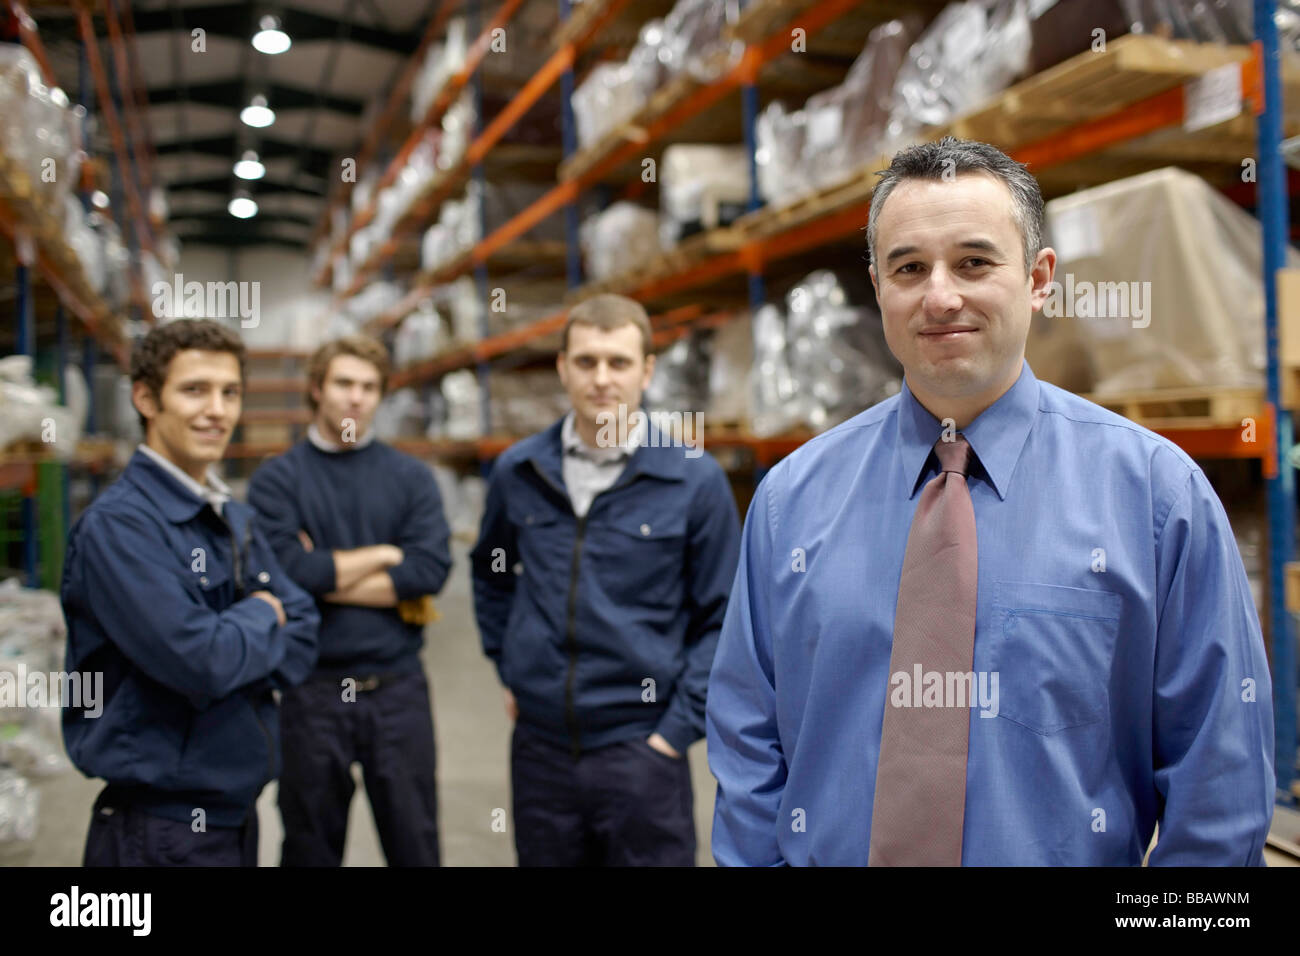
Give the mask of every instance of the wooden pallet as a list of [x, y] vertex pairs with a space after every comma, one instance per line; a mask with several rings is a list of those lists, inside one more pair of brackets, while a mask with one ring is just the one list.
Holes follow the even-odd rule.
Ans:
[[985, 105], [951, 123], [945, 131], [959, 137], [995, 143], [1005, 150], [1030, 143], [1086, 121], [1099, 118], [1141, 100], [1174, 88], [1215, 68], [1249, 60], [1250, 47], [1207, 44], [1166, 39], [1157, 36], [1134, 34], [1111, 39], [1102, 52], [1086, 51], [1008, 88]]
[[[630, 0], [601, 29], [599, 39], [602, 45], [628, 45], [634, 43], [641, 25], [653, 19], [664, 16], [671, 10], [674, 4], [673, 0]], [[585, 0], [572, 5], [568, 19], [556, 31], [551, 49], [556, 50], [567, 44], [581, 41], [606, 12], [610, 5], [610, 0]]]
[[876, 172], [889, 166], [889, 157], [882, 155], [851, 173], [843, 180], [781, 206], [766, 206], [742, 216], [733, 226], [748, 239], [765, 238], [797, 227], [846, 207], [870, 201], [871, 192], [878, 181]]
[[1194, 388], [1164, 389], [1110, 394], [1084, 394], [1080, 396], [1154, 431], [1200, 428], [1240, 427], [1243, 419], [1250, 418], [1258, 420], [1263, 414], [1264, 390], [1256, 388], [1228, 388], [1198, 387]]

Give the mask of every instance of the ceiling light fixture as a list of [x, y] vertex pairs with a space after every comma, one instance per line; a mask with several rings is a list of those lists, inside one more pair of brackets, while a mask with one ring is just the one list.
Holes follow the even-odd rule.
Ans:
[[235, 175], [244, 180], [257, 180], [263, 178], [266, 172], [265, 166], [260, 160], [257, 152], [248, 149], [234, 165], [233, 170]]
[[259, 52], [269, 55], [277, 55], [283, 53], [291, 47], [291, 39], [288, 34], [282, 31], [280, 22], [277, 17], [269, 15], [261, 18], [259, 22], [259, 30], [252, 38], [252, 44]]
[[258, 214], [258, 205], [249, 195], [246, 190], [238, 190], [228, 205], [228, 210], [232, 216], [242, 219], [248, 219]]
[[272, 125], [275, 121], [275, 112], [269, 108], [267, 97], [261, 94], [257, 94], [252, 97], [249, 105], [240, 112], [240, 119], [247, 125], [257, 128], [263, 128]]

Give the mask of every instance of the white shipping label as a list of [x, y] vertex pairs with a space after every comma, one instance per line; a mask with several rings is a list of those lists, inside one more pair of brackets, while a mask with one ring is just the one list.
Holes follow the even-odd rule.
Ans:
[[1082, 204], [1073, 208], [1060, 209], [1050, 216], [1049, 227], [1051, 243], [1058, 256], [1058, 265], [1098, 255], [1102, 248], [1101, 228], [1095, 208]]
[[1242, 104], [1241, 66], [1234, 63], [1216, 68], [1195, 79], [1188, 81], [1184, 86], [1184, 130], [1194, 131], [1221, 123], [1240, 115]]

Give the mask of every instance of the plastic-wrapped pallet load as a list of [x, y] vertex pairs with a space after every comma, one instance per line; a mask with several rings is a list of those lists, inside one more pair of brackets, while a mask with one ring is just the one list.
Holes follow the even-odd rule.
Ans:
[[606, 209], [587, 218], [581, 225], [580, 238], [587, 277], [594, 281], [602, 281], [624, 273], [651, 260], [661, 252], [659, 214], [629, 201], [620, 201], [612, 204]]
[[764, 306], [754, 316], [754, 363], [751, 377], [752, 431], [762, 437], [800, 426], [822, 431], [899, 391], [903, 372], [886, 345], [879, 315], [870, 308], [852, 305], [839, 279], [829, 270], [817, 270], [788, 292], [784, 314], [773, 305]]
[[714, 423], [747, 423], [751, 418], [749, 378], [754, 362], [753, 324], [748, 314], [742, 314], [714, 329], [710, 351], [708, 420]]
[[660, 190], [661, 208], [660, 231], [661, 244], [668, 248], [692, 234], [728, 224], [746, 211], [750, 193], [749, 159], [744, 146], [675, 144], [665, 150], [660, 163]]
[[887, 155], [909, 142], [926, 126], [941, 126], [982, 103], [1005, 88], [1027, 70], [1030, 41], [1030, 20], [1027, 0], [976, 0], [952, 3], [945, 7], [910, 49], [898, 72], [893, 91], [893, 104], [883, 149]]
[[[1111, 40], [1128, 33], [1141, 33], [1206, 42], [1248, 44], [1253, 41], [1252, 0], [1064, 0], [1032, 5], [1037, 16], [1032, 25], [1031, 73], [1038, 73], [1092, 47], [1100, 37]], [[1278, 4], [1279, 27], [1285, 29], [1286, 14], [1294, 12]]]
[[708, 337], [700, 332], [678, 340], [658, 354], [651, 383], [644, 393], [647, 407], [660, 411], [688, 413], [704, 412], [709, 400], [710, 350]]
[[768, 202], [781, 206], [817, 189], [832, 185], [858, 170], [864, 162], [882, 152], [882, 142], [893, 105], [892, 90], [899, 68], [920, 28], [919, 18], [911, 17], [886, 22], [873, 29], [843, 83], [810, 97], [803, 108], [789, 111], [777, 101], [767, 107], [758, 120], [756, 161], [760, 191]]
[[81, 166], [80, 107], [72, 107], [62, 89], [46, 87], [38, 64], [26, 48], [15, 44], [0, 44], [0, 115], [5, 119], [0, 125], [0, 152], [23, 173], [30, 191], [29, 199], [45, 214], [61, 216], [64, 198], [70, 195]]
[[[37, 384], [32, 376], [32, 360], [30, 356], [14, 355], [0, 359], [0, 451], [20, 441], [39, 444], [61, 460], [70, 460], [75, 453], [85, 415], [85, 407], [74, 409], [59, 404], [57, 391], [51, 387]], [[85, 388], [79, 390], [84, 400]]]
[[[1257, 221], [1194, 174], [1168, 167], [1055, 199], [1046, 206], [1047, 242], [1057, 251], [1056, 286], [1043, 309], [1044, 316], [1074, 322], [1096, 376], [1091, 388], [1100, 393], [1189, 386], [1256, 387], [1262, 385], [1265, 365], [1260, 227]], [[1289, 251], [1289, 265], [1300, 265], [1300, 253]]]
[[90, 674], [79, 675], [76, 682], [61, 680], [65, 626], [57, 596], [52, 592], [21, 587], [15, 578], [0, 583], [0, 765], [5, 765], [30, 778], [48, 777], [65, 771], [70, 767], [63, 750], [61, 731], [61, 710], [65, 689], [78, 696], [65, 701], [93, 713], [102, 703], [102, 677], [96, 682]]
[[612, 129], [629, 120], [648, 103], [655, 92], [676, 76], [686, 72], [703, 82], [711, 82], [739, 61], [745, 45], [727, 38], [726, 26], [738, 17], [738, 0], [679, 0], [666, 18], [645, 24], [628, 59], [624, 62], [597, 64], [574, 93], [572, 100], [580, 149], [590, 146]]
[[569, 409], [567, 397], [553, 368], [544, 370], [522, 371], [490, 375], [489, 380], [492, 411], [492, 425], [494, 432], [520, 436], [532, 434], [550, 426]]

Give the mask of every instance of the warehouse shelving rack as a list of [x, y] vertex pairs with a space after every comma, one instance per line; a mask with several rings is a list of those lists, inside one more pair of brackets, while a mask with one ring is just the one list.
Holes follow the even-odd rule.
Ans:
[[[1293, 422], [1280, 397], [1276, 273], [1283, 263], [1288, 235], [1285, 174], [1279, 149], [1284, 123], [1283, 84], [1276, 29], [1269, 0], [1255, 0], [1256, 41], [1251, 48], [1208, 47], [1130, 36], [1112, 41], [1108, 52], [1030, 78], [932, 137], [948, 133], [995, 142], [1040, 174], [1089, 185], [1174, 162], [1200, 172], [1237, 165], [1241, 157], [1257, 156], [1258, 210], [1263, 229], [1268, 355], [1267, 386], [1256, 404], [1257, 442], [1243, 443], [1240, 424], [1227, 422], [1155, 423], [1158, 431], [1198, 458], [1258, 458], [1266, 479], [1268, 505], [1268, 615], [1277, 724], [1276, 766], [1280, 800], [1291, 792], [1296, 752], [1296, 658], [1292, 624], [1285, 603], [1284, 568], [1293, 556], [1295, 538], [1294, 471], [1280, 466], [1293, 443]], [[570, 302], [610, 288], [663, 307], [655, 321], [656, 343], [719, 319], [719, 312], [700, 308], [686, 318], [669, 306], [683, 294], [730, 276], [744, 276], [751, 307], [765, 302], [764, 269], [774, 262], [852, 237], [866, 220], [874, 162], [854, 180], [785, 209], [761, 209], [754, 184], [748, 216], [732, 226], [693, 238], [689, 256], [679, 249], [615, 282], [579, 286], [575, 204], [579, 195], [733, 93], [740, 92], [744, 138], [753, 162], [760, 70], [787, 51], [791, 29], [802, 28], [809, 36], [851, 11], [876, 13], [884, 20], [903, 12], [899, 4], [866, 0], [751, 0], [732, 32], [747, 44], [741, 60], [711, 84], [685, 81], [665, 90], [625, 126], [580, 154], [573, 148], [572, 71], [576, 56], [625, 5], [625, 0], [586, 0], [570, 21], [567, 0], [560, 0], [562, 26], [552, 57], [470, 147], [473, 164], [481, 160], [500, 137], [557, 79], [562, 80], [565, 149], [556, 187], [446, 267], [419, 278], [405, 299], [369, 324], [371, 332], [392, 328], [435, 286], [483, 268], [537, 223], [562, 209], [567, 210]], [[449, 371], [476, 367], [484, 397], [490, 361], [521, 355], [553, 336], [563, 325], [565, 309], [540, 320], [444, 353], [395, 374], [392, 385], [428, 385]], [[1180, 132], [1186, 118], [1186, 84], [1211, 71], [1235, 66], [1249, 113], [1200, 133]], [[761, 470], [800, 444], [806, 434], [766, 438], [706, 429], [705, 440], [714, 447], [741, 447], [753, 452]], [[493, 433], [484, 407], [484, 438], [474, 442], [403, 442], [402, 446], [417, 454], [490, 460], [512, 441]], [[1086, 108], [1042, 117], [1024, 109], [1030, 91], [1038, 95], [1074, 95]], [[457, 180], [441, 180], [404, 223], [405, 229], [424, 224]], [[347, 294], [355, 293], [392, 252], [385, 246], [365, 263]], [[1300, 114], [1285, 114], [1294, 133]], [[632, 196], [642, 187], [634, 180], [625, 193]], [[1065, 75], [1075, 69], [1073, 90]]]
[[[89, 288], [78, 261], [61, 238], [61, 225], [25, 199], [31, 191], [20, 170], [0, 154], [0, 228], [15, 258], [17, 352], [37, 359], [36, 299], [40, 286], [54, 292], [55, 341], [40, 356], [52, 363], [61, 401], [66, 401], [65, 365], [72, 352], [68, 314], [77, 320], [82, 334], [81, 365], [88, 383], [87, 435], [68, 462], [37, 449], [0, 456], [0, 493], [17, 494], [20, 504], [25, 584], [57, 589], [66, 534], [70, 524], [70, 468], [89, 475], [92, 495], [116, 457], [113, 443], [95, 437], [94, 369], [102, 351], [119, 367], [126, 368], [129, 351], [124, 329], [126, 315], [115, 312]], [[83, 120], [83, 144], [89, 154], [86, 132], [93, 108], [98, 108], [114, 145], [115, 161], [111, 167], [114, 194], [125, 192], [134, 234], [133, 249], [152, 249], [154, 242], [139, 193], [152, 176], [147, 155], [140, 150], [149, 142], [138, 112], [141, 87], [128, 77], [132, 61], [127, 48], [132, 39], [129, 10], [106, 0], [103, 12], [116, 67], [106, 65], [99, 55], [90, 8], [81, 2], [76, 5], [82, 42], [78, 99], [88, 111]], [[2, 0], [19, 23], [21, 41], [38, 63], [47, 86], [58, 86], [35, 21], [20, 0]], [[129, 309], [136, 319], [149, 319], [134, 256]], [[133, 156], [120, 124], [123, 115], [132, 128], [135, 151]]]

